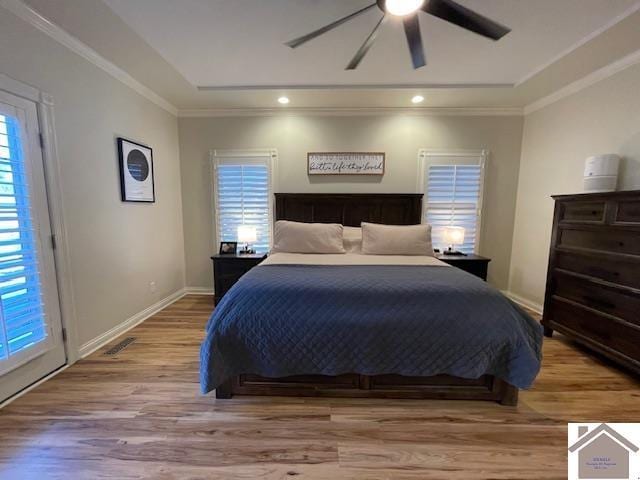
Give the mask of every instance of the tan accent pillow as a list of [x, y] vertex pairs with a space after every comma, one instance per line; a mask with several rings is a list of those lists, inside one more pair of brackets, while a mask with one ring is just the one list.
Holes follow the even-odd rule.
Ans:
[[341, 224], [307, 223], [280, 220], [275, 222], [274, 235], [274, 245], [271, 252], [294, 253], [304, 253], [327, 254], [345, 253], [343, 242], [343, 227]]
[[343, 242], [346, 253], [355, 253], [362, 254], [362, 229], [358, 227], [343, 226]]
[[426, 224], [403, 226], [375, 224], [362, 222], [362, 250], [364, 254], [387, 255], [419, 255], [434, 256], [431, 237], [431, 225]]

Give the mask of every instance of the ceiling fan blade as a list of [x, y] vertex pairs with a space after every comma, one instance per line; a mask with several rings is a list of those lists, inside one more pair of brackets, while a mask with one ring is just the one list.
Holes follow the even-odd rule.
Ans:
[[345, 69], [346, 70], [352, 70], [356, 69], [359, 64], [370, 48], [374, 42], [377, 36], [379, 28], [383, 23], [387, 15], [383, 15], [365, 41], [356, 53]]
[[474, 32], [497, 41], [512, 30], [459, 4], [451, 0], [428, 0], [421, 9], [425, 12], [466, 29]]
[[310, 33], [285, 43], [288, 47], [295, 48], [333, 29], [378, 5], [374, 3], [344, 17]]
[[403, 17], [403, 23], [408, 45], [410, 51], [414, 69], [417, 69], [426, 65], [426, 63], [421, 35], [418, 15], [414, 13], [414, 15]]

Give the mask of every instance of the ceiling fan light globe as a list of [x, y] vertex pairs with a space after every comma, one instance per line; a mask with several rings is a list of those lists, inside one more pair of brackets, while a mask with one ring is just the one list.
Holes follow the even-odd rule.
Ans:
[[392, 15], [399, 16], [405, 16], [413, 13], [420, 9], [424, 3], [425, 0], [385, 0], [385, 8], [388, 13]]

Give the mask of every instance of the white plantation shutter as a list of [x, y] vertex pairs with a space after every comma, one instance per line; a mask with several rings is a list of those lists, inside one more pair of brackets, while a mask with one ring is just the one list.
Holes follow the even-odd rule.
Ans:
[[36, 238], [33, 226], [29, 190], [22, 153], [20, 132], [18, 119], [9, 115], [0, 115], [0, 372], [8, 370], [17, 364], [22, 352], [46, 340], [49, 334], [44, 312], [36, 247]]
[[237, 234], [238, 226], [243, 225], [256, 226], [257, 241], [250, 246], [258, 253], [266, 253], [270, 248], [271, 241], [272, 205], [272, 164], [276, 155], [274, 151], [256, 152], [236, 152], [214, 152], [213, 159], [215, 211], [217, 246], [220, 241], [237, 241]]
[[449, 247], [443, 240], [443, 226], [457, 226], [465, 228], [464, 244], [456, 248], [465, 253], [476, 253], [479, 247], [482, 198], [486, 152], [435, 152], [423, 151], [421, 154], [424, 167], [424, 205], [425, 222], [433, 226], [432, 235], [434, 247], [442, 249]]

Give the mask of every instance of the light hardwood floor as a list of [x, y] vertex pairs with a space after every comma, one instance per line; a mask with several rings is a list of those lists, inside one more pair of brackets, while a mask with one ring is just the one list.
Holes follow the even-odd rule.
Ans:
[[212, 309], [211, 297], [187, 296], [126, 334], [137, 340], [117, 356], [105, 356], [103, 348], [0, 411], [0, 479], [233, 479], [280, 479], [284, 478], [341, 479], [529, 479], [566, 478], [567, 421], [640, 421], [640, 382], [558, 337], [545, 341], [543, 368], [533, 390], [521, 393], [519, 407], [507, 407], [488, 402], [397, 400], [242, 398], [220, 401], [198, 394], [198, 353], [204, 325]]

